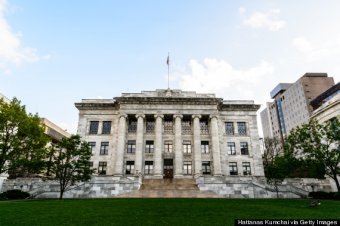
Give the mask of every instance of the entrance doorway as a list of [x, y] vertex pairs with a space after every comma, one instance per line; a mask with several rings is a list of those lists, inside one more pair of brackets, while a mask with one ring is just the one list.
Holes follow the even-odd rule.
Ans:
[[173, 159], [164, 159], [164, 163], [163, 170], [164, 178], [170, 179], [168, 178], [173, 178]]

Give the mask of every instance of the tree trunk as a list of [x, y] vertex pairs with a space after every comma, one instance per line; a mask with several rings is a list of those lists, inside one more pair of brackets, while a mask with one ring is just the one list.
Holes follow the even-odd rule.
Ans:
[[60, 198], [60, 201], [63, 197], [64, 189], [61, 189], [60, 192], [59, 200]]
[[337, 175], [336, 173], [333, 173], [333, 178], [335, 182], [337, 187], [337, 191], [340, 192], [340, 185], [338, 180]]

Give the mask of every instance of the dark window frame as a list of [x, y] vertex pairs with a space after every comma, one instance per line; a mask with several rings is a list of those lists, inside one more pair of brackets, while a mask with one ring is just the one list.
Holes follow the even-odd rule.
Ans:
[[89, 132], [89, 134], [98, 134], [99, 125], [99, 121], [90, 121]]
[[103, 121], [102, 132], [102, 134], [109, 134], [111, 133], [112, 121]]
[[100, 155], [108, 155], [109, 143], [110, 142], [101, 142], [100, 151]]
[[136, 140], [128, 140], [127, 143], [127, 153], [131, 154], [135, 153], [136, 149]]

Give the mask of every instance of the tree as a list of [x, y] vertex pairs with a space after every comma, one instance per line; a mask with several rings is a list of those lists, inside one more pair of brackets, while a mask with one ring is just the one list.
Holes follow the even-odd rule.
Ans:
[[281, 140], [275, 137], [273, 138], [265, 138], [264, 141], [264, 152], [262, 157], [265, 170], [266, 172], [266, 168], [272, 163], [273, 163], [275, 158], [283, 155], [283, 149], [281, 144]]
[[44, 126], [41, 125], [40, 120], [37, 114], [34, 115], [26, 113], [25, 106], [21, 105], [21, 102], [14, 97], [13, 100], [8, 103], [0, 99], [0, 174], [5, 173], [9, 173], [14, 176], [26, 176], [30, 174], [39, 173], [43, 169], [46, 150], [45, 147], [48, 141], [47, 137], [44, 133]]
[[57, 146], [55, 150], [52, 146], [54, 151], [53, 155], [53, 159], [51, 163], [50, 167], [55, 179], [59, 181], [60, 189], [60, 194], [59, 198], [62, 199], [64, 192], [77, 182], [86, 181], [90, 179], [93, 172], [89, 164], [90, 159], [92, 154], [91, 150], [87, 142], [81, 140], [79, 135], [73, 135], [68, 138], [63, 138], [61, 142]]
[[321, 165], [320, 170], [325, 170], [325, 173], [335, 181], [338, 191], [340, 191], [340, 187], [339, 182], [337, 177], [340, 173], [340, 121], [335, 118], [332, 120], [330, 120], [323, 124], [319, 124], [316, 120], [312, 120], [307, 124], [305, 124], [291, 131], [285, 143], [286, 150], [292, 152], [298, 158], [308, 160], [306, 161], [316, 162]]

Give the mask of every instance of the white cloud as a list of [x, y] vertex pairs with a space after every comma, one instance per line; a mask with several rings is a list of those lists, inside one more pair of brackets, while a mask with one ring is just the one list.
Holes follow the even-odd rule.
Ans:
[[334, 60], [339, 61], [336, 59], [340, 59], [340, 34], [327, 38], [329, 39], [316, 39], [310, 42], [307, 38], [303, 37], [298, 37], [294, 39], [293, 40], [293, 46], [301, 53], [301, 57], [302, 57], [304, 61], [311, 63], [315, 63], [315, 62], [319, 63], [326, 62], [324, 61], [330, 62]]
[[306, 38], [302, 37], [298, 37], [294, 39], [293, 42], [294, 47], [296, 47], [299, 51], [303, 52], [307, 52], [311, 50], [312, 48], [312, 47], [310, 43]]
[[242, 7], [239, 8], [239, 13], [242, 14], [244, 14], [246, 11], [246, 9]]
[[33, 48], [27, 47], [23, 47], [21, 43], [21, 35], [18, 33], [13, 33], [12, 29], [5, 19], [5, 15], [7, 3], [6, 0], [0, 0], [0, 69], [4, 71], [6, 74], [10, 74], [10, 66], [13, 65], [17, 66], [25, 62], [36, 62], [40, 59], [37, 54], [37, 50]]
[[[277, 15], [280, 14], [280, 10], [276, 9], [275, 9], [268, 12], [255, 12], [251, 14], [248, 18], [245, 18], [243, 22], [244, 24], [253, 28], [264, 28], [268, 29], [272, 31], [277, 31], [281, 29], [286, 26], [286, 21], [277, 18]], [[243, 14], [247, 11], [243, 8], [240, 8], [239, 11], [242, 15]]]
[[227, 99], [254, 99], [264, 101], [262, 100], [267, 98], [262, 96], [263, 94], [258, 95], [259, 88], [274, 71], [274, 67], [269, 63], [265, 61], [261, 61], [258, 65], [247, 69], [235, 69], [232, 65], [225, 61], [211, 58], [207, 58], [201, 63], [196, 60], [190, 60], [188, 68], [184, 71], [175, 71], [173, 80], [178, 83], [179, 89], [202, 92], [215, 93], [218, 95]]

